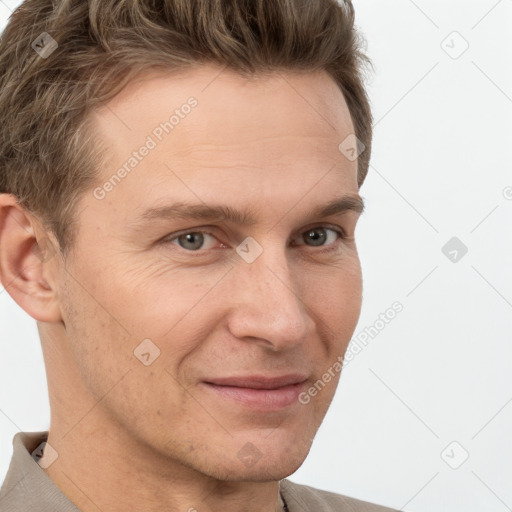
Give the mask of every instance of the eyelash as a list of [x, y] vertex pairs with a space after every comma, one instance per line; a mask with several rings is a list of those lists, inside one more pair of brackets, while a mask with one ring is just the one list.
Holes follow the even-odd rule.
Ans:
[[[194, 251], [185, 249], [177, 244], [173, 244], [171, 243], [180, 237], [189, 234], [206, 234], [211, 236], [217, 238], [215, 234], [207, 230], [195, 229], [180, 232], [169, 238], [172, 235], [167, 236], [161, 240], [162, 245], [170, 243], [177, 246], [177, 247], [188, 254], [200, 256], [205, 254], [203, 253], [208, 250], [199, 249]], [[300, 236], [310, 231], [322, 228], [330, 230], [336, 233], [338, 237], [336, 242], [327, 246], [318, 246], [317, 252], [327, 253], [335, 250], [339, 247], [339, 242], [348, 239], [343, 230], [339, 228], [328, 225], [317, 225], [302, 232], [297, 236]], [[309, 246], [310, 248], [315, 249], [315, 246]], [[308, 247], [305, 243], [300, 245], [305, 245]]]

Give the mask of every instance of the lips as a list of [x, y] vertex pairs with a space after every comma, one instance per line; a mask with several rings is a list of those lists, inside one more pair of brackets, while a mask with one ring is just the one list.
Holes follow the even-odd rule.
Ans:
[[305, 388], [307, 376], [303, 374], [291, 374], [277, 377], [271, 377], [258, 375], [241, 377], [217, 378], [208, 380], [201, 383], [205, 390], [224, 403], [229, 403], [247, 409], [260, 412], [276, 412], [298, 403], [298, 396]]
[[219, 386], [224, 386], [245, 388], [258, 389], [276, 389], [295, 384], [303, 383], [307, 378], [307, 376], [303, 374], [291, 374], [277, 377], [253, 376], [241, 377], [221, 378], [211, 379], [205, 382]]

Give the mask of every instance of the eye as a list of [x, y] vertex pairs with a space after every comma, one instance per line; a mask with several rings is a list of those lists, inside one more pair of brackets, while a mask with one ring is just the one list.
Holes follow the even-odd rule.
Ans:
[[173, 237], [166, 240], [165, 241], [173, 243], [176, 241], [179, 243], [175, 244], [184, 249], [194, 252], [198, 251], [200, 249], [208, 249], [203, 246], [205, 240], [205, 236], [215, 239], [215, 238], [212, 234], [202, 231], [190, 231]]
[[[307, 230], [300, 235], [299, 239], [301, 238], [307, 246], [311, 242], [311, 246], [313, 247], [337, 245], [336, 242], [340, 239], [344, 239], [345, 237], [344, 232], [339, 229], [337, 229], [325, 226], [318, 226]], [[331, 243], [326, 243], [329, 239], [329, 231], [331, 234]]]

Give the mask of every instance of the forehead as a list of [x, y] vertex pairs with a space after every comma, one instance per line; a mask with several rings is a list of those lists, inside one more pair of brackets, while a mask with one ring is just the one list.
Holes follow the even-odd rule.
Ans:
[[[106, 142], [125, 153], [127, 145], [135, 147], [162, 124], [169, 121], [174, 113], [172, 137], [166, 137], [168, 149], [176, 151], [193, 149], [195, 145], [225, 146], [232, 142], [250, 145], [265, 139], [293, 137], [313, 138], [330, 136], [339, 144], [339, 137], [353, 132], [353, 125], [344, 97], [334, 80], [324, 71], [307, 72], [285, 71], [245, 78], [233, 71], [210, 64], [178, 72], [168, 73], [149, 71], [137, 77], [104, 107], [95, 112], [93, 116]], [[189, 114], [187, 103], [192, 97], [197, 104]]]
[[[273, 194], [287, 193], [293, 201], [290, 182], [294, 183], [297, 194], [329, 173], [323, 184], [325, 190], [335, 183], [340, 188], [357, 192], [357, 162], [350, 161], [337, 149], [341, 142], [354, 131], [346, 101], [336, 84], [326, 72], [276, 72], [269, 75], [245, 78], [232, 71], [207, 65], [178, 73], [147, 73], [138, 77], [104, 107], [92, 115], [103, 142], [109, 147], [108, 160], [100, 173], [99, 184], [104, 183], [124, 168], [121, 180], [115, 179], [107, 202], [128, 200], [132, 203], [165, 202], [170, 191], [206, 198], [215, 190], [222, 190], [225, 197], [216, 199], [234, 198], [243, 188], [252, 187], [254, 194], [262, 194], [271, 200]], [[145, 146], [144, 155], [136, 154]]]

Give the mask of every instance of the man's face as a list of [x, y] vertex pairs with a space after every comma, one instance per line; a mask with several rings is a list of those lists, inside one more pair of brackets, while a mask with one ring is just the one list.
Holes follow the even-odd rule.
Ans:
[[[338, 214], [318, 216], [310, 212], [346, 196], [358, 197], [357, 166], [337, 148], [354, 130], [345, 101], [333, 80], [326, 73], [284, 74], [250, 80], [212, 66], [205, 66], [178, 75], [146, 75], [143, 81], [134, 82], [95, 116], [98, 132], [110, 148], [109, 159], [94, 190], [84, 195], [76, 208], [80, 211], [77, 244], [65, 267], [60, 268], [58, 291], [67, 340], [83, 387], [93, 398], [96, 413], [83, 416], [82, 427], [99, 411], [110, 421], [110, 432], [127, 434], [163, 460], [170, 459], [218, 479], [277, 480], [294, 472], [303, 462], [335, 392], [340, 373], [331, 369], [344, 353], [358, 320], [361, 303], [361, 270], [353, 236], [359, 213], [351, 209]], [[161, 209], [177, 204], [219, 206], [252, 214], [253, 222], [224, 218], [191, 218]], [[218, 379], [256, 377], [256, 381], [238, 385], [259, 387], [258, 378], [290, 376], [306, 382], [280, 390], [237, 389]], [[177, 110], [173, 130], [160, 127]], [[123, 171], [118, 172], [136, 151], [139, 155]], [[297, 399], [300, 392], [308, 394], [310, 401]], [[316, 393], [306, 393], [319, 380]], [[330, 378], [321, 377], [331, 368]]]

